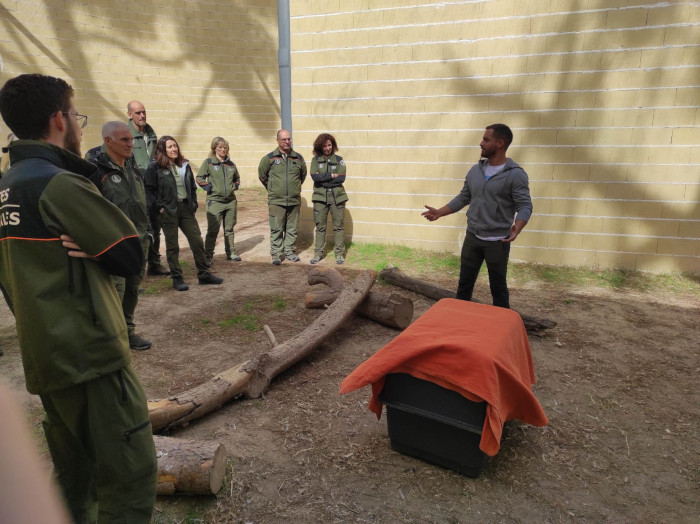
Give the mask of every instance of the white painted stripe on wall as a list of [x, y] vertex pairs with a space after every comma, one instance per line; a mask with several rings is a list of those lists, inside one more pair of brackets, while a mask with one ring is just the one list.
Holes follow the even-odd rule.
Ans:
[[[688, 27], [699, 27], [700, 23], [687, 23], [682, 22], [678, 23], [637, 27], [592, 29], [588, 30], [534, 33], [524, 33], [511, 35], [482, 37], [476, 38], [427, 41], [420, 42], [424, 46], [479, 43], [501, 40], [527, 40], [567, 35], [585, 35], [590, 34], [603, 35], [607, 33], [626, 32], [633, 32], [656, 29], [674, 29]], [[360, 46], [352, 46], [302, 50], [292, 50], [291, 55], [311, 54], [321, 52], [335, 52], [347, 50], [357, 50], [372, 49], [379, 50], [385, 48], [408, 47], [414, 46], [414, 43], [395, 43], [390, 44], [376, 44]], [[391, 25], [386, 27], [367, 29], [367, 31], [374, 30], [385, 30], [392, 29]], [[424, 24], [415, 24], [410, 27], [421, 28]], [[338, 31], [343, 33], [353, 31], [348, 29]], [[317, 32], [308, 34], [320, 35], [324, 32]], [[600, 52], [602, 50], [591, 50], [590, 53]], [[482, 23], [482, 19], [476, 19], [477, 23]]]
[[[479, 21], [511, 20], [520, 19], [527, 19], [537, 17], [578, 14], [588, 14], [602, 12], [631, 10], [634, 9], [652, 9], [669, 7], [677, 5], [679, 2], [659, 2], [655, 4], [644, 4], [606, 8], [578, 10], [572, 11], [561, 11], [545, 13], [539, 13], [528, 15], [514, 15], [506, 17], [490, 18], [481, 18], [475, 20]], [[487, 3], [494, 0], [465, 0], [457, 2], [441, 2], [401, 6], [395, 6], [384, 8], [371, 8], [373, 13], [432, 8]], [[352, 11], [335, 11], [330, 13], [326, 13], [299, 15], [291, 16], [291, 20], [304, 19], [323, 18], [337, 16], [344, 16], [367, 13], [367, 10], [354, 10]], [[698, 6], [700, 2], [685, 2], [685, 5]]]

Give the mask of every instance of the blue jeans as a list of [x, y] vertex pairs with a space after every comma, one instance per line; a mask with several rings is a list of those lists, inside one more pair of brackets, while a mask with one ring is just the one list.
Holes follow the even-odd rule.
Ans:
[[481, 240], [468, 231], [461, 252], [461, 261], [459, 281], [456, 298], [469, 301], [472, 299], [473, 288], [484, 260], [486, 261], [493, 304], [495, 306], [506, 308], [510, 308], [509, 301], [509, 293], [506, 280], [510, 246], [509, 242]]

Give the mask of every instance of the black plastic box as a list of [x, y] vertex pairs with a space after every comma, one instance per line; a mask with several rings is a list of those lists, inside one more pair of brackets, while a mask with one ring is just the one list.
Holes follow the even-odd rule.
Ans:
[[486, 462], [486, 456], [479, 448], [486, 411], [486, 402], [473, 402], [454, 391], [442, 387], [434, 383], [416, 378], [405, 373], [387, 374], [384, 388], [378, 397], [387, 409], [388, 432], [392, 449], [397, 451], [455, 471], [470, 477], [478, 477]]

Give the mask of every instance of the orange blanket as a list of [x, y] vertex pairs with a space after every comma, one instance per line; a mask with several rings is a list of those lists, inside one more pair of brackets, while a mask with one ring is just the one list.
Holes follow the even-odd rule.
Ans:
[[438, 302], [402, 333], [355, 369], [341, 384], [339, 393], [343, 394], [371, 384], [372, 392], [369, 409], [381, 417], [382, 405], [377, 397], [384, 387], [385, 375], [391, 373], [407, 373], [417, 378], [427, 380], [457, 392], [473, 401], [484, 401], [488, 403], [479, 449], [492, 457], [499, 451], [503, 423], [508, 420], [518, 419], [538, 427], [549, 423], [541, 406], [531, 390], [535, 377], [529, 343], [524, 325], [519, 315], [511, 310], [453, 299], [443, 299]]

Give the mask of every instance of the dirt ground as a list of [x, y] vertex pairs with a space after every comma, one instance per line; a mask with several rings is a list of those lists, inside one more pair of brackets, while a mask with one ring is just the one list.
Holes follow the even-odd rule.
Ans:
[[[250, 523], [307, 522], [693, 522], [700, 522], [700, 451], [698, 385], [700, 334], [700, 306], [695, 296], [577, 288], [532, 281], [512, 285], [512, 307], [559, 323], [542, 338], [530, 337], [538, 383], [533, 388], [551, 422], [547, 427], [535, 428], [516, 421], [507, 423], [499, 454], [490, 460], [480, 477], [475, 480], [391, 451], [384, 416], [379, 421], [368, 410], [369, 388], [339, 397], [338, 384], [359, 364], [399, 333], [356, 316], [307, 358], [274, 380], [263, 399], [234, 401], [172, 436], [223, 442], [230, 458], [225, 484], [216, 497], [158, 497], [153, 522], [233, 522]], [[185, 275], [191, 290], [181, 293], [171, 290], [169, 278], [148, 277], [136, 317], [140, 334], [155, 342], [152, 350], [134, 353], [134, 363], [151, 400], [182, 392], [270, 347], [261, 325], [268, 324], [280, 342], [300, 332], [322, 313], [302, 306], [313, 247], [301, 243], [301, 262], [271, 266], [266, 208], [259, 191], [241, 191], [235, 244], [243, 262], [225, 262], [222, 245], [218, 246], [213, 269], [226, 280], [222, 286], [197, 286], [190, 252], [181, 240], [182, 260], [189, 262]], [[17, 391], [24, 404], [49, 467], [40, 425], [41, 409], [37, 398], [26, 393], [13, 319], [3, 302], [0, 312], [0, 342], [6, 354], [0, 358], [0, 379]], [[433, 301], [400, 289], [415, 302], [415, 319], [432, 305]], [[358, 272], [352, 249], [341, 271], [348, 280]], [[476, 298], [489, 299], [484, 279], [477, 284]], [[446, 287], [456, 287], [454, 279], [430, 278]], [[335, 266], [332, 256], [321, 263]], [[203, 213], [197, 213], [205, 231]], [[375, 289], [392, 287], [375, 283]]]

